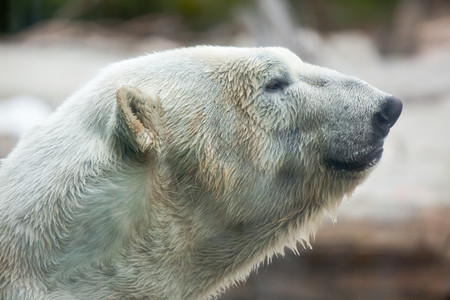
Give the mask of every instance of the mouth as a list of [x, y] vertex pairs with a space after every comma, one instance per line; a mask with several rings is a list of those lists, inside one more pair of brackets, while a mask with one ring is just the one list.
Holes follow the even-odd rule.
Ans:
[[340, 171], [344, 171], [351, 172], [355, 173], [364, 171], [374, 166], [378, 163], [381, 158], [383, 150], [382, 146], [370, 151], [366, 151], [362, 153], [357, 153], [350, 159], [343, 160], [331, 159], [326, 159], [325, 161], [327, 165], [333, 169]]

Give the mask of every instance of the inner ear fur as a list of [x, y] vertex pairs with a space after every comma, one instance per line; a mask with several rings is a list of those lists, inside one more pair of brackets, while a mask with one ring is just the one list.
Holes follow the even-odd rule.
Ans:
[[123, 86], [116, 91], [116, 97], [118, 110], [119, 136], [135, 150], [142, 153], [146, 153], [152, 150], [159, 151], [161, 127], [161, 115], [162, 111], [159, 99], [155, 94], [144, 93], [135, 87], [129, 86]]

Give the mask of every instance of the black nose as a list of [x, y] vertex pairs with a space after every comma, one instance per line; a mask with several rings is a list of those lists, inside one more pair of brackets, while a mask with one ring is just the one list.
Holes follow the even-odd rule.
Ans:
[[397, 98], [392, 96], [387, 98], [381, 106], [380, 112], [375, 113], [373, 120], [374, 126], [380, 130], [385, 135], [388, 133], [390, 128], [395, 124], [399, 117], [401, 113], [402, 109], [402, 102]]

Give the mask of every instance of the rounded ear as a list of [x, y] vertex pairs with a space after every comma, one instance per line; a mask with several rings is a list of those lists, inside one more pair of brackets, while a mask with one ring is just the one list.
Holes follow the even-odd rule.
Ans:
[[156, 95], [146, 94], [134, 87], [130, 86], [123, 86], [116, 91], [117, 109], [118, 113], [117, 117], [118, 125], [119, 137], [131, 146], [136, 151], [143, 153], [149, 152], [151, 150], [159, 151], [161, 127], [161, 117], [162, 111], [159, 99]]

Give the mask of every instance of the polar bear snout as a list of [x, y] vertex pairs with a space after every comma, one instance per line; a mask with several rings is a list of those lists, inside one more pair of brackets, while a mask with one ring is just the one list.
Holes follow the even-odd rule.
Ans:
[[398, 98], [391, 96], [385, 100], [381, 106], [380, 111], [374, 114], [373, 119], [373, 125], [378, 134], [384, 137], [389, 133], [389, 129], [395, 124], [399, 117], [401, 113], [403, 107], [402, 103]]
[[[391, 96], [383, 98], [365, 122], [363, 117], [359, 125], [352, 125], [357, 130], [353, 133], [336, 134], [337, 137], [330, 139], [328, 155], [325, 158], [325, 162], [334, 169], [349, 171], [355, 173], [364, 171], [376, 165], [382, 157], [384, 140], [389, 133], [390, 129], [396, 122], [400, 116], [402, 109], [402, 103], [398, 98]], [[368, 127], [366, 121], [370, 122]], [[357, 135], [358, 130], [361, 134]]]

